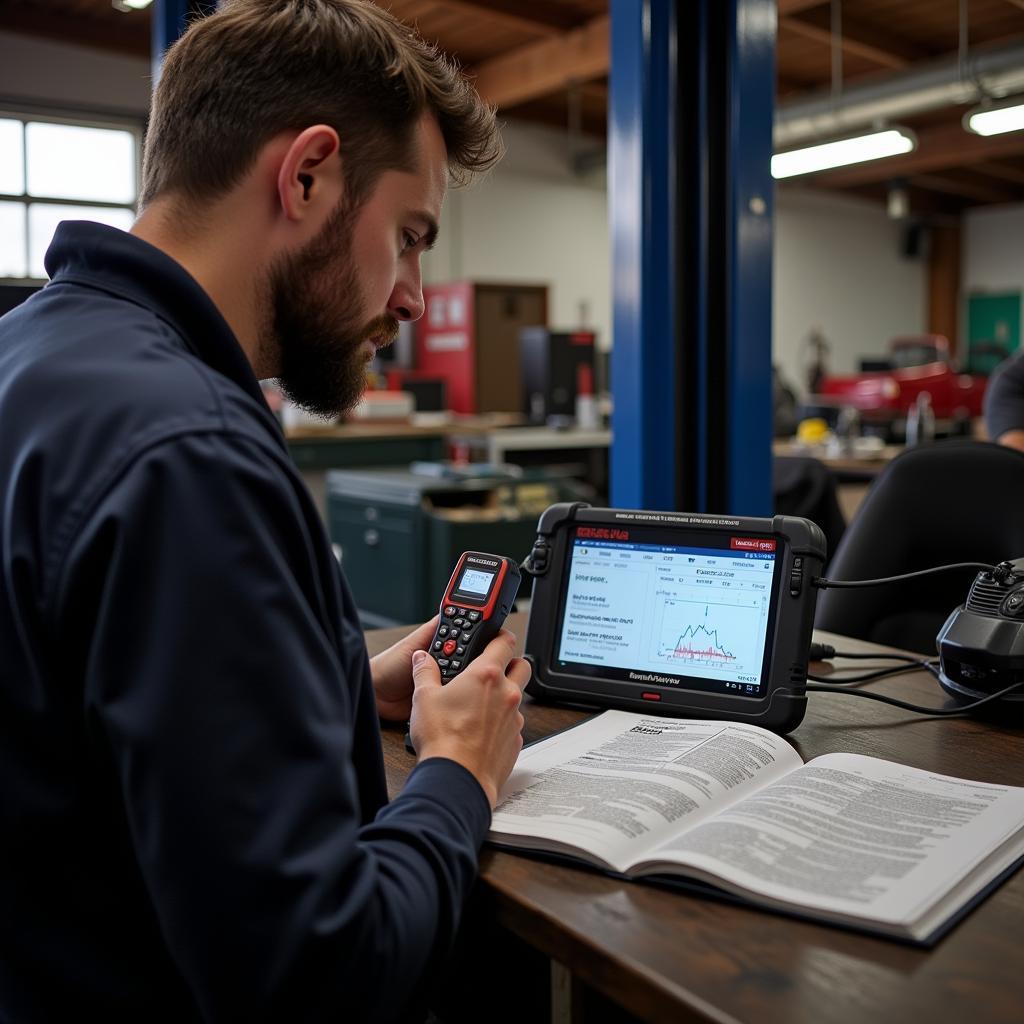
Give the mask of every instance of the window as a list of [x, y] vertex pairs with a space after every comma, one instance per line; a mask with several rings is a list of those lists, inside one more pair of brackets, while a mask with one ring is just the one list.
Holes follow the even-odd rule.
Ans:
[[43, 115], [0, 113], [0, 279], [45, 280], [44, 256], [59, 221], [67, 219], [87, 219], [126, 229], [134, 222], [137, 194], [141, 127], [131, 122], [109, 123]]

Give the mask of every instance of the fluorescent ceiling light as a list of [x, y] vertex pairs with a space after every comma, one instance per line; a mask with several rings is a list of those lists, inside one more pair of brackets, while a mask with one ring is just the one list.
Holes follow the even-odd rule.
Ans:
[[112, 6], [116, 9], [122, 12], [126, 12], [134, 10], [142, 10], [149, 6], [153, 0], [112, 0]]
[[814, 145], [774, 155], [771, 162], [771, 173], [774, 178], [780, 179], [907, 153], [916, 148], [916, 139], [909, 130], [902, 128], [893, 128]]
[[1013, 131], [1024, 130], [1024, 97], [1017, 96], [997, 104], [984, 104], [969, 111], [964, 118], [964, 124], [967, 129], [980, 135], [989, 136]]

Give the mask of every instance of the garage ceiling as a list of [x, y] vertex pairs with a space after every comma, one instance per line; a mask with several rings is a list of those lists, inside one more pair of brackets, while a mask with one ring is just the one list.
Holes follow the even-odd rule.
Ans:
[[[480, 92], [508, 116], [564, 127], [571, 123], [595, 135], [604, 134], [608, 92], [608, 0], [378, 0], [402, 20], [416, 24], [423, 36], [455, 55], [475, 76]], [[953, 103], [898, 118], [917, 133], [919, 146], [913, 154], [802, 179], [815, 186], [883, 200], [892, 179], [906, 181], [913, 211], [957, 214], [965, 207], [1024, 200], [1024, 132], [986, 139], [964, 132], [960, 119], [972, 103]], [[843, 0], [841, 50], [844, 96], [888, 82], [898, 95], [901, 81], [928, 63], [957, 60], [960, 24], [958, 0]], [[107, 0], [1, 0], [3, 28], [147, 57], [149, 52], [149, 12], [118, 13]], [[779, 0], [777, 79], [779, 114], [829, 92], [833, 55], [830, 0]], [[1024, 44], [1024, 0], [969, 0], [967, 5], [970, 53]]]

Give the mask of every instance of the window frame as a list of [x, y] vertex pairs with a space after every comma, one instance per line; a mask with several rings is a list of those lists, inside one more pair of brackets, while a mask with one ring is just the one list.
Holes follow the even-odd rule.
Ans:
[[[104, 208], [130, 211], [135, 216], [138, 210], [138, 196], [141, 180], [144, 123], [142, 118], [119, 114], [63, 109], [58, 110], [34, 107], [27, 104], [0, 102], [0, 119], [20, 121], [22, 126], [22, 192], [18, 194], [0, 192], [0, 202], [15, 202], [23, 205], [25, 229], [24, 246], [25, 265], [28, 276], [18, 277], [0, 275], [0, 285], [39, 286], [46, 283], [47, 277], [31, 277], [29, 220], [28, 211], [33, 204], [61, 205], [71, 207]], [[122, 203], [104, 200], [76, 199], [42, 195], [28, 195], [28, 153], [26, 125], [31, 122], [54, 124], [88, 128], [127, 131], [133, 136], [135, 145], [134, 175], [135, 199], [132, 203]]]

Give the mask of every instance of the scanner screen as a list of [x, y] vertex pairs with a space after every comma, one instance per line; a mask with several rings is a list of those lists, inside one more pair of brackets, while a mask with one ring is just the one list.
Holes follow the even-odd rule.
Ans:
[[642, 686], [687, 686], [746, 696], [760, 695], [772, 610], [777, 553], [774, 539], [691, 534], [670, 544], [605, 541], [574, 537], [564, 588], [563, 612], [555, 653], [556, 665], [567, 670], [610, 677]]

